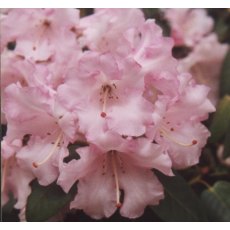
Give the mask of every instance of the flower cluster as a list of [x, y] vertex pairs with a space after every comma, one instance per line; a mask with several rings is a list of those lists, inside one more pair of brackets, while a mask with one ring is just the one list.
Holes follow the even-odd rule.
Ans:
[[172, 28], [171, 35], [175, 42], [176, 47], [183, 47], [187, 51], [184, 56], [180, 57], [180, 67], [181, 71], [186, 71], [191, 73], [196, 81], [201, 84], [204, 84], [212, 88], [208, 97], [215, 106], [219, 99], [219, 81], [220, 73], [223, 61], [229, 48], [227, 44], [222, 44], [218, 41], [218, 37], [213, 31], [214, 22], [212, 18], [208, 16], [204, 9], [166, 9], [165, 12], [165, 16], [168, 20]]
[[[40, 184], [46, 186], [55, 181], [67, 192], [77, 180], [78, 191], [69, 208], [81, 209], [90, 216], [97, 219], [111, 216], [118, 207], [122, 216], [133, 218], [141, 216], [147, 205], [157, 205], [164, 196], [164, 188], [151, 170], [156, 169], [169, 176], [173, 176], [172, 169], [186, 168], [198, 163], [202, 148], [206, 143], [209, 132], [201, 122], [215, 109], [207, 97], [209, 88], [194, 81], [191, 74], [178, 70], [179, 63], [172, 55], [173, 39], [162, 36], [162, 30], [152, 19], [145, 20], [142, 11], [137, 9], [98, 9], [91, 15], [80, 19], [78, 9], [12, 9], [1, 13], [1, 73], [2, 111], [7, 127], [7, 133], [2, 142], [3, 175], [2, 184], [3, 205], [7, 202], [9, 190], [17, 200], [15, 208], [25, 210], [27, 199], [31, 191], [30, 182], [36, 178]], [[63, 160], [69, 155], [68, 146], [77, 141], [85, 142], [86, 146], [77, 149], [79, 160], [73, 159], [67, 163]]]

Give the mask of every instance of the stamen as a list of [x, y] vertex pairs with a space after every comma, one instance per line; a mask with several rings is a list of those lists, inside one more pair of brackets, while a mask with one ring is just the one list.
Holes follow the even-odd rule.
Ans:
[[115, 153], [116, 155], [115, 151], [111, 151], [112, 157], [112, 166], [115, 180], [116, 190], [116, 207], [119, 208], [123, 205], [121, 204], [120, 200], [120, 194], [119, 185], [118, 176], [116, 164], [116, 157]]
[[57, 148], [62, 137], [62, 133], [60, 133], [53, 146], [51, 150], [48, 154], [42, 161], [38, 162], [33, 162], [32, 164], [34, 168], [36, 168], [41, 165], [48, 161], [50, 158], [54, 153]]
[[105, 175], [107, 171], [106, 157], [107, 156], [106, 154], [103, 160], [102, 167], [102, 172], [103, 170], [102, 175]]
[[107, 115], [105, 111], [106, 111], [107, 100], [108, 96], [111, 91], [111, 87], [108, 85], [104, 85], [106, 86], [102, 86], [103, 92], [103, 97], [102, 101], [103, 105], [101, 115], [101, 117], [105, 118]]
[[160, 136], [164, 136], [166, 137], [175, 143], [182, 146], [186, 147], [190, 147], [196, 144], [197, 144], [197, 140], [192, 140], [192, 142], [190, 143], [183, 143], [177, 140], [173, 137], [168, 134], [165, 130], [161, 129], [160, 132]]

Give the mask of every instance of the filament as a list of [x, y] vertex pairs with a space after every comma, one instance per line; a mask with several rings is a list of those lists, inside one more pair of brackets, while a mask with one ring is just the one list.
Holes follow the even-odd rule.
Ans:
[[119, 208], [120, 208], [122, 204], [121, 205], [120, 198], [120, 194], [119, 185], [118, 176], [116, 164], [115, 153], [116, 152], [112, 151], [112, 166], [115, 180], [116, 190], [116, 207]]
[[32, 163], [33, 167], [37, 168], [39, 166], [43, 164], [49, 160], [50, 158], [54, 153], [62, 137], [62, 133], [60, 133], [53, 146], [51, 150], [48, 154], [42, 161], [38, 162], [34, 162]]
[[168, 134], [167, 132], [162, 129], [160, 131], [161, 134], [169, 139], [175, 143], [182, 146], [186, 147], [190, 147], [196, 144], [197, 144], [197, 140], [193, 139], [191, 143], [184, 143], [177, 140], [173, 137]]

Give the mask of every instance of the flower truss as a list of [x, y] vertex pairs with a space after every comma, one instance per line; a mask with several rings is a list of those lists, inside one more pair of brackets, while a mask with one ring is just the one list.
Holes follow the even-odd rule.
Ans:
[[[98, 9], [91, 15], [80, 19], [78, 9], [12, 9], [1, 12], [1, 74], [2, 110], [3, 120], [7, 125], [7, 133], [2, 142], [2, 189], [3, 205], [7, 202], [9, 192], [12, 192], [17, 201], [15, 208], [22, 210], [26, 207], [27, 198], [31, 192], [30, 183], [35, 177], [40, 184], [46, 186], [56, 181], [67, 193], [76, 181], [78, 181], [78, 191], [69, 208], [80, 209], [95, 219], [111, 216], [118, 208], [123, 217], [134, 218], [142, 215], [147, 205], [157, 205], [164, 196], [164, 189], [152, 169], [156, 169], [168, 176], [173, 176], [173, 169], [181, 169], [197, 164], [202, 150], [210, 134], [202, 123], [215, 108], [208, 98], [209, 87], [196, 83], [191, 74], [178, 68], [180, 64], [171, 54], [174, 43], [172, 38], [163, 37], [161, 28], [152, 19], [145, 20], [142, 10], [134, 9]], [[68, 145], [77, 141], [84, 141], [88, 145], [77, 149], [79, 160], [74, 159], [67, 163], [63, 159], [69, 155]], [[188, 40], [187, 34], [182, 40], [192, 46], [206, 32], [199, 27], [196, 39]], [[194, 12], [193, 19], [188, 25], [197, 20], [203, 16], [203, 12]], [[181, 42], [183, 33], [177, 30], [177, 41]], [[212, 24], [209, 19], [203, 26], [208, 29]], [[215, 38], [210, 37], [210, 42], [214, 42]], [[196, 34], [192, 29], [188, 34]], [[200, 50], [199, 43], [195, 49]]]

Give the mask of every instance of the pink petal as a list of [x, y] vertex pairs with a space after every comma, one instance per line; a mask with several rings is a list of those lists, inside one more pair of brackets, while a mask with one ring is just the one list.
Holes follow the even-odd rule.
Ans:
[[159, 202], [164, 196], [163, 188], [162, 186], [154, 174], [150, 170], [130, 165], [126, 163], [125, 168], [125, 173], [119, 175], [120, 186], [124, 191], [124, 203], [123, 203], [120, 211], [121, 215], [130, 218], [136, 218], [140, 216], [144, 213], [144, 210], [147, 205], [155, 205], [159, 204]]

